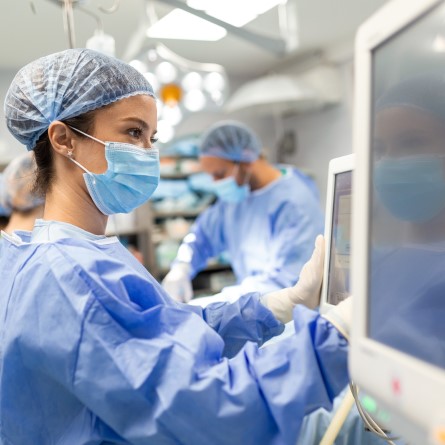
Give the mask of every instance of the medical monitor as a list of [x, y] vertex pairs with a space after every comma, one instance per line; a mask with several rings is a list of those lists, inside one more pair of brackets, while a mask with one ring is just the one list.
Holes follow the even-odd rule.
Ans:
[[333, 159], [329, 162], [325, 218], [325, 254], [324, 273], [321, 297], [320, 312], [325, 312], [342, 301], [350, 295], [350, 255], [351, 233], [351, 210], [352, 188], [352, 175], [354, 160], [354, 154]]
[[355, 155], [351, 276], [354, 313], [351, 339], [350, 375], [362, 390], [364, 406], [383, 426], [400, 435], [411, 445], [445, 444], [445, 0], [395, 0], [388, 3], [360, 28], [356, 38], [355, 63], [354, 149]]

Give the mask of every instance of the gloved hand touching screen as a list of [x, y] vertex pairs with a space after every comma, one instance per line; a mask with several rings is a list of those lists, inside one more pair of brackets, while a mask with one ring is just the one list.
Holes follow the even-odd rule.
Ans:
[[302, 304], [311, 309], [315, 309], [319, 305], [320, 299], [321, 286], [323, 278], [324, 256], [325, 245], [323, 236], [319, 235], [315, 241], [315, 248], [311, 257], [302, 270], [298, 281], [295, 286], [267, 294], [262, 297], [263, 302], [274, 314], [277, 319], [284, 323], [291, 321], [293, 308], [298, 304]]

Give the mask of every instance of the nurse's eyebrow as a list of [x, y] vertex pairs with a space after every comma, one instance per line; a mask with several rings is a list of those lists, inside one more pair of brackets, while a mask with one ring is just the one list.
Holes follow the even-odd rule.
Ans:
[[145, 121], [137, 117], [127, 117], [122, 119], [123, 122], [136, 122], [140, 125], [142, 129], [146, 130], [150, 129], [150, 128], [149, 124]]

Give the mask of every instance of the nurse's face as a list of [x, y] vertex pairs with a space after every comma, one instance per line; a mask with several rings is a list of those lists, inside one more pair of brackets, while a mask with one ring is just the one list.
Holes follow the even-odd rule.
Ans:
[[[444, 220], [445, 214], [445, 127], [442, 120], [428, 112], [419, 109], [407, 107], [393, 107], [381, 111], [376, 115], [373, 152], [374, 152], [374, 182], [376, 193], [375, 211], [378, 211], [381, 203], [397, 219], [418, 227]], [[426, 231], [430, 231], [430, 227], [426, 227]]]
[[[154, 143], [157, 125], [157, 113], [155, 100], [151, 97], [146, 95], [138, 95], [120, 100], [112, 104], [97, 110], [94, 115], [93, 129], [88, 133], [101, 141], [122, 142], [132, 144], [144, 149], [151, 149]], [[104, 173], [107, 169], [107, 162], [105, 158], [105, 146], [100, 143], [85, 137], [79, 137], [76, 133], [77, 143], [74, 152], [75, 159], [88, 170], [94, 173]]]
[[212, 176], [215, 181], [221, 180], [233, 176], [239, 185], [244, 184], [248, 176], [248, 172], [250, 164], [246, 163], [239, 163], [239, 167], [236, 168], [237, 164], [234, 162], [228, 160], [215, 157], [202, 157], [200, 160], [201, 166], [204, 171]]
[[442, 120], [437, 118], [431, 114], [421, 110], [406, 107], [402, 108], [395, 107], [381, 110], [376, 117], [373, 149], [376, 161], [383, 158], [396, 158], [431, 154], [436, 155], [445, 155], [445, 126]]

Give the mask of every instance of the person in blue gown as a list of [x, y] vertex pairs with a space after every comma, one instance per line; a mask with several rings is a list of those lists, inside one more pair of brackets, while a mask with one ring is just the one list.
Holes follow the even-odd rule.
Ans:
[[249, 292], [255, 291], [265, 293], [294, 285], [304, 264], [311, 255], [315, 238], [323, 232], [324, 219], [319, 202], [318, 191], [313, 180], [294, 167], [271, 165], [261, 154], [261, 142], [250, 128], [238, 121], [222, 121], [210, 128], [202, 139], [200, 150], [200, 160], [203, 170], [214, 178], [212, 188], [219, 200], [200, 215], [183, 241], [170, 271], [163, 280], [163, 285], [170, 295], [179, 301], [189, 302], [193, 295], [191, 281], [199, 271], [205, 268], [208, 260], [223, 253], [227, 254], [238, 284], [226, 288], [224, 294], [231, 300]]
[[[0, 175], [0, 216], [7, 217], [7, 221], [4, 227], [0, 227], [4, 231], [10, 233], [16, 230], [31, 230], [36, 219], [42, 216], [44, 199], [33, 191], [34, 181], [36, 166], [33, 153], [24, 153], [11, 161]], [[0, 232], [0, 256], [2, 247], [2, 237]]]
[[33, 191], [34, 185], [36, 166], [33, 153], [28, 152], [21, 155], [10, 161], [4, 170], [0, 175], [0, 213], [10, 218], [4, 229], [7, 233], [16, 230], [28, 230], [32, 229], [35, 219], [41, 217], [43, 213], [43, 206], [44, 202], [43, 198]]
[[[321, 316], [305, 306], [316, 307], [319, 297], [324, 243], [320, 239], [296, 286], [268, 294], [249, 293], [232, 304], [218, 302], [203, 309], [174, 301], [140, 263], [113, 237], [104, 236], [108, 215], [132, 210], [150, 198], [159, 180], [159, 152], [154, 148], [156, 129], [156, 103], [151, 85], [138, 71], [118, 60], [88, 49], [71, 49], [38, 59], [21, 69], [13, 80], [5, 100], [6, 123], [12, 134], [36, 155], [38, 188], [45, 196], [44, 214], [31, 231], [4, 234], [3, 254], [0, 260], [2, 353], [0, 357], [0, 443], [17, 445], [80, 444], [222, 444], [295, 444], [304, 415], [320, 407], [331, 408], [332, 401], [347, 383], [347, 341], [341, 325], [341, 314]], [[284, 330], [283, 321], [293, 321], [296, 334], [261, 351], [258, 346]]]

